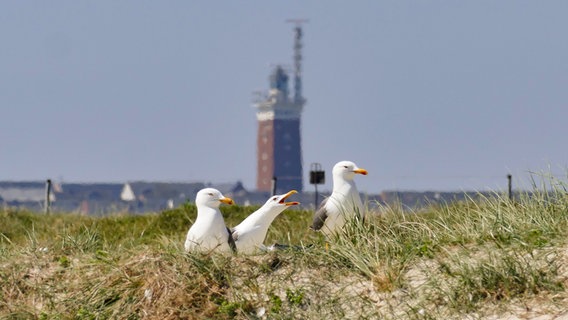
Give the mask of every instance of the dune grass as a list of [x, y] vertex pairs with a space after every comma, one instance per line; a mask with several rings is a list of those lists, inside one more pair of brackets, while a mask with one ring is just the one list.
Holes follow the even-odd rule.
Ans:
[[[561, 314], [568, 303], [566, 291], [566, 241], [568, 221], [568, 199], [561, 183], [549, 191], [535, 190], [512, 201], [500, 195], [445, 205], [433, 205], [418, 212], [407, 212], [397, 207], [383, 207], [369, 214], [365, 221], [350, 221], [343, 234], [328, 240], [308, 229], [313, 212], [300, 210], [287, 210], [274, 221], [266, 242], [301, 245], [295, 249], [257, 254], [251, 256], [183, 253], [184, 237], [196, 214], [195, 206], [188, 204], [176, 209], [154, 214], [135, 216], [117, 214], [106, 217], [88, 217], [71, 214], [44, 215], [9, 209], [0, 210], [0, 318], [17, 319], [177, 319], [181, 318], [246, 319], [341, 319], [348, 318], [377, 319], [501, 318], [509, 314], [526, 317]], [[224, 205], [222, 209], [228, 226], [234, 226], [256, 208]]]

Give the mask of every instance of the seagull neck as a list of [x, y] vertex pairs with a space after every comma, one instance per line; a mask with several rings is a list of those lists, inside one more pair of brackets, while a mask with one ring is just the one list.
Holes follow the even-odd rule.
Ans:
[[333, 188], [332, 192], [346, 193], [347, 192], [354, 189], [354, 190], [358, 190], [357, 189], [353, 180], [342, 180], [338, 182], [333, 184]]
[[216, 217], [221, 215], [219, 209], [217, 208], [206, 207], [202, 208], [199, 208], [197, 211], [197, 216], [206, 219], [213, 219]]
[[269, 208], [261, 207], [259, 210], [254, 213], [255, 217], [255, 223], [266, 223], [270, 224], [278, 215], [281, 211], [274, 209], [270, 210]]

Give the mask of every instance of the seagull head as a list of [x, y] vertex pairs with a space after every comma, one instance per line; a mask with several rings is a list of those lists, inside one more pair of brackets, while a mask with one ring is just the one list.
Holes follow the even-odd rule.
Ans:
[[234, 203], [232, 199], [227, 197], [224, 197], [220, 191], [216, 189], [212, 188], [206, 188], [201, 190], [197, 193], [196, 200], [196, 205], [200, 206], [200, 205], [209, 207], [214, 208], [218, 208], [222, 202], [230, 205]]
[[291, 202], [287, 202], [286, 199], [292, 195], [297, 193], [297, 191], [295, 190], [291, 190], [285, 194], [279, 195], [275, 195], [269, 198], [263, 206], [264, 207], [268, 208], [270, 210], [274, 208], [279, 208], [283, 210], [290, 206], [299, 205], [300, 203], [295, 201]]
[[334, 178], [342, 179], [348, 181], [354, 178], [355, 174], [359, 174], [366, 175], [368, 174], [367, 170], [358, 167], [354, 162], [348, 161], [339, 161], [333, 168], [332, 172]]

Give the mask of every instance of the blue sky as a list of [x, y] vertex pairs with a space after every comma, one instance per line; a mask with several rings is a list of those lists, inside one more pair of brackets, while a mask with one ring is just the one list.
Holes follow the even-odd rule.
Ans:
[[0, 117], [0, 180], [41, 180], [49, 178], [65, 182], [186, 181], [223, 182], [242, 181], [247, 188], [254, 189], [256, 176], [256, 122], [252, 91], [268, 88], [268, 76], [274, 64], [292, 65], [292, 25], [284, 22], [290, 18], [310, 19], [304, 27], [304, 94], [308, 101], [302, 118], [303, 150], [306, 178], [310, 163], [319, 162], [328, 172], [327, 184], [320, 189], [330, 189], [330, 168], [339, 160], [353, 160], [371, 174], [356, 179], [362, 191], [374, 193], [384, 190], [481, 190], [506, 188], [506, 174], [512, 173], [518, 187], [531, 171], [565, 174], [568, 152], [564, 142], [568, 129], [568, 42], [566, 38], [568, 1], [327, 1], [323, 2], [289, 1], [126, 1], [4, 1], [0, 14]]

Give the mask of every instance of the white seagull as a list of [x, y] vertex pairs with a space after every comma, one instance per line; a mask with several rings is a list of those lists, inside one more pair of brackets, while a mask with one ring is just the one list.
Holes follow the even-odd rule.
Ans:
[[220, 203], [233, 204], [233, 199], [223, 196], [219, 190], [212, 188], [206, 188], [198, 191], [195, 202], [197, 207], [197, 216], [195, 221], [188, 231], [185, 243], [185, 251], [194, 251], [209, 252], [215, 250], [223, 252], [229, 252], [234, 251], [235, 247], [228, 229], [225, 224], [223, 217], [219, 209]]
[[318, 210], [316, 211], [311, 229], [322, 232], [326, 236], [335, 233], [342, 228], [347, 221], [357, 215], [364, 219], [365, 211], [360, 196], [354, 181], [355, 174], [367, 175], [368, 172], [364, 169], [360, 168], [354, 163], [350, 161], [343, 161], [336, 163], [332, 170], [333, 180], [333, 190], [331, 196], [323, 200]]
[[251, 254], [264, 247], [263, 244], [269, 227], [275, 218], [288, 207], [298, 205], [300, 202], [285, 202], [286, 199], [297, 192], [296, 190], [292, 190], [287, 193], [282, 195], [275, 195], [268, 199], [265, 204], [246, 218], [238, 225], [231, 229], [232, 237], [234, 240], [239, 253]]

